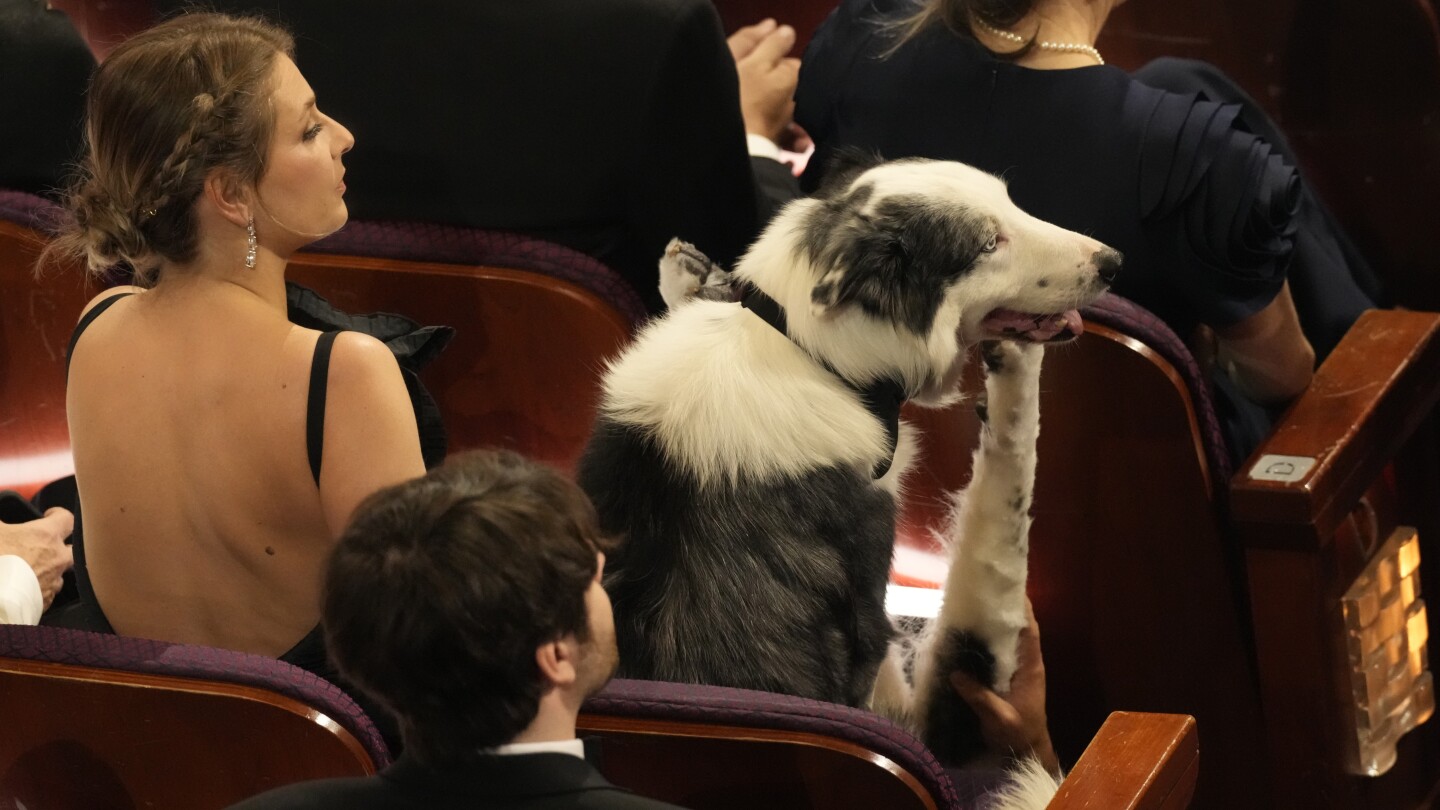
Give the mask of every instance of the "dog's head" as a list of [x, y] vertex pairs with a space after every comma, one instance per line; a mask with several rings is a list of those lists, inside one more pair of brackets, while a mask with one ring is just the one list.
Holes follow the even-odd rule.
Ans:
[[741, 273], [783, 303], [795, 338], [847, 376], [858, 381], [899, 373], [919, 402], [943, 402], [955, 387], [967, 347], [982, 340], [999, 338], [1043, 342], [1069, 340], [1084, 330], [1076, 308], [1098, 298], [1120, 267], [1121, 255], [1097, 241], [1032, 217], [1013, 204], [1001, 179], [961, 163], [912, 159], [886, 163], [853, 161], [835, 169], [815, 197], [787, 207], [740, 265]]

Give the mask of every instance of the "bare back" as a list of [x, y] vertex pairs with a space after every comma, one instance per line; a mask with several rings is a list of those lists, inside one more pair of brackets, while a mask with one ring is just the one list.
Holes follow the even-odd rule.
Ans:
[[[357, 488], [339, 470], [333, 476], [342, 492], [328, 503], [312, 474], [306, 451], [306, 419], [312, 361], [319, 333], [298, 327], [243, 290], [220, 285], [165, 285], [117, 301], [85, 328], [72, 353], [67, 408], [82, 506], [87, 567], [99, 604], [118, 634], [216, 646], [273, 656], [282, 655], [317, 624], [322, 566], [352, 507], [372, 489], [422, 472], [410, 412], [391, 420], [410, 424], [413, 457], [407, 447], [373, 471], [374, 484]], [[330, 397], [326, 427], [321, 485], [329, 486], [332, 467], [351, 466], [346, 449], [328, 446], [349, 432], [349, 403]], [[346, 333], [336, 342], [335, 357], [357, 353], [341, 347], [370, 338]], [[385, 391], [384, 401], [395, 410], [395, 391]], [[398, 368], [386, 388], [399, 382]]]

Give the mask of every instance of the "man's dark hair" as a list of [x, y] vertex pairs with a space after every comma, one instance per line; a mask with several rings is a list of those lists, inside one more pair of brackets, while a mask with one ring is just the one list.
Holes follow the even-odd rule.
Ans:
[[482, 451], [461, 455], [423, 477], [378, 491], [358, 507], [329, 562], [322, 597], [323, 620], [330, 654], [344, 676], [396, 714], [410, 755], [429, 765], [452, 764], [510, 740], [533, 721], [546, 686], [536, 660], [537, 647], [572, 634], [583, 642], [589, 638], [585, 594], [596, 572], [596, 553], [609, 547], [599, 530], [594, 508], [581, 490], [556, 472], [509, 452]]

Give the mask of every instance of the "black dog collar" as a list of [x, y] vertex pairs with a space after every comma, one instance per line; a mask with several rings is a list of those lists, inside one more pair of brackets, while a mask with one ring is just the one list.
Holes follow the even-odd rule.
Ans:
[[[867, 410], [882, 421], [887, 430], [889, 454], [872, 469], [872, 478], [881, 479], [890, 469], [898, 442], [899, 419], [901, 407], [907, 398], [904, 388], [895, 380], [886, 378], [862, 387], [852, 383], [819, 358], [813, 358], [860, 395]], [[772, 298], [752, 285], [747, 284], [741, 298], [741, 305], [755, 314], [779, 332], [789, 338], [787, 317], [783, 308]]]

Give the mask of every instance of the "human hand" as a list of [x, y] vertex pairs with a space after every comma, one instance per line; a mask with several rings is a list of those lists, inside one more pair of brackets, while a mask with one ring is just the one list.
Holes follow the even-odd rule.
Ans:
[[768, 19], [754, 25], [740, 29], [727, 40], [736, 64], [740, 87], [741, 111], [747, 133], [760, 135], [777, 142], [791, 124], [794, 107], [794, 95], [801, 60], [787, 56], [797, 40], [794, 29], [787, 25], [776, 25], [774, 20]]
[[62, 584], [62, 575], [73, 566], [73, 549], [63, 541], [73, 532], [74, 518], [69, 511], [58, 507], [47, 510], [44, 517], [21, 524], [0, 524], [0, 554], [11, 554], [19, 556], [30, 566], [39, 581], [45, 608], [48, 608]]
[[962, 672], [950, 673], [950, 683], [957, 693], [976, 713], [980, 721], [982, 735], [988, 747], [994, 752], [1019, 756], [1034, 755], [1051, 773], [1059, 773], [1059, 764], [1049, 735], [1045, 703], [1045, 674], [1040, 645], [1039, 628], [1028, 598], [1026, 603], [1027, 625], [1018, 636], [1017, 667], [1006, 696], [1001, 695]]
[[779, 24], [772, 18], [766, 18], [755, 24], [746, 26], [737, 30], [727, 38], [727, 43], [734, 59], [737, 63], [752, 52], [759, 43], [763, 39], [775, 30]]

